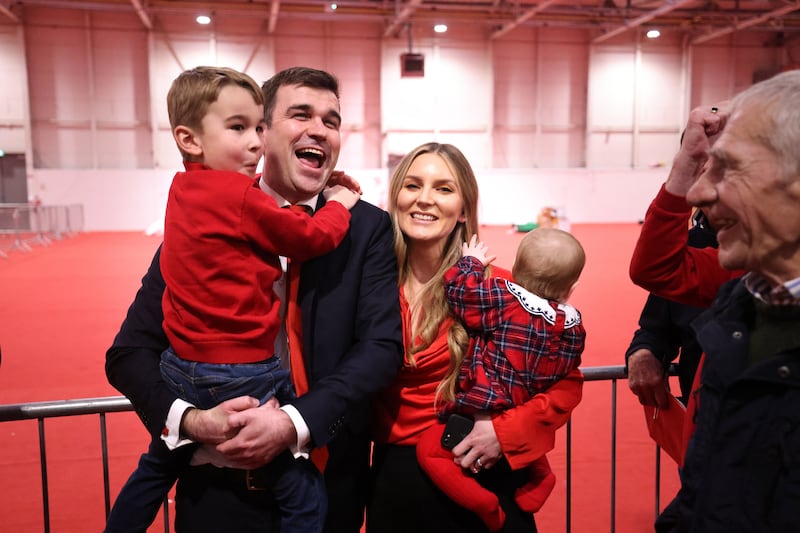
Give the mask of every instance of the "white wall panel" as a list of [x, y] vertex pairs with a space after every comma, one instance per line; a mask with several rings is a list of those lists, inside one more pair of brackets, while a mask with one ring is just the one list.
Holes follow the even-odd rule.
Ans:
[[33, 147], [33, 165], [43, 168], [92, 168], [94, 153], [93, 138], [91, 133], [92, 101], [89, 95], [86, 31], [79, 28], [44, 28], [34, 27], [28, 29], [26, 36], [28, 55], [29, 88], [31, 104], [31, 120]]
[[660, 46], [648, 41], [642, 43], [636, 79], [636, 102], [634, 126], [634, 147], [631, 165], [636, 168], [653, 166], [665, 161], [671, 161], [677, 149], [677, 142], [685, 122], [683, 110], [683, 84], [682, 73], [683, 55], [680, 47]]
[[692, 84], [690, 108], [699, 105], [712, 104], [724, 99], [731, 93], [730, 74], [733, 58], [726, 48], [715, 46], [693, 47], [692, 54]]
[[511, 131], [525, 129], [533, 130], [536, 126], [539, 103], [537, 65], [537, 51], [539, 47], [535, 41], [501, 41], [493, 43], [494, 85], [494, 107], [495, 125], [497, 129]]
[[587, 166], [594, 168], [640, 168], [671, 158], [674, 152], [672, 143], [662, 141], [678, 136], [683, 124], [684, 81], [683, 74], [683, 51], [678, 44], [656, 44], [647, 41], [628, 45], [597, 45], [592, 48], [589, 89]]
[[605, 169], [613, 168], [620, 169], [626, 169], [631, 168], [631, 164], [633, 144], [633, 134], [627, 131], [602, 131], [601, 127], [587, 135], [587, 167]]
[[[666, 169], [646, 170], [629, 170], [549, 169], [511, 170], [507, 169], [477, 169], [476, 174], [480, 188], [480, 223], [493, 225], [520, 224], [534, 221], [543, 206], [559, 208], [572, 223], [613, 222], [634, 222], [642, 219], [647, 207], [666, 177]], [[624, 199], [619, 198], [624, 191]]]
[[640, 65], [637, 72], [636, 85], [637, 92], [636, 101], [636, 117], [639, 129], [682, 128], [681, 111], [681, 69], [682, 63], [681, 50], [677, 48], [665, 48], [643, 47]]
[[25, 153], [27, 149], [28, 86], [27, 75], [24, 60], [24, 45], [22, 28], [15, 26], [0, 26], [0, 80], [4, 80], [0, 87], [0, 148], [7, 153]]
[[[538, 84], [537, 59], [540, 46], [536, 40], [537, 32], [526, 32], [524, 40], [501, 39], [493, 43], [494, 114], [492, 166], [505, 167], [536, 167], [539, 161], [539, 126], [541, 102], [541, 96]], [[519, 32], [515, 32], [515, 36], [519, 37]]]
[[172, 137], [166, 105], [166, 96], [173, 80], [184, 70], [200, 66], [224, 66], [244, 71], [260, 84], [274, 73], [274, 46], [272, 38], [261, 34], [261, 25], [252, 22], [236, 28], [223, 28], [229, 31], [224, 32], [219, 28], [196, 29], [184, 26], [184, 21], [173, 17], [164, 21], [167, 27], [175, 26], [183, 30], [175, 33], [157, 32], [150, 38], [150, 92], [152, 99], [151, 119], [155, 124], [152, 142], [156, 167], [168, 169], [182, 168], [182, 160]]
[[453, 41], [432, 39], [414, 46], [414, 52], [425, 54], [425, 77], [401, 77], [400, 55], [408, 50], [407, 45], [398, 40], [386, 40], [383, 45], [381, 76], [381, 104], [384, 141], [383, 151], [385, 155], [405, 153], [421, 143], [430, 141], [449, 142], [458, 137], [468, 144], [459, 147], [472, 154], [471, 163], [475, 166], [489, 166], [491, 157], [492, 99], [492, 61], [490, 49], [486, 42]]
[[89, 66], [87, 62], [87, 51], [86, 30], [81, 28], [44, 28], [34, 27], [29, 29], [26, 35], [29, 58], [29, 69], [32, 118], [34, 122], [45, 122], [41, 126], [61, 124], [87, 124], [90, 116], [91, 101], [88, 82]]
[[679, 148], [680, 136], [681, 129], [674, 132], [649, 132], [640, 134], [637, 145], [638, 151], [638, 164], [637, 168], [655, 168], [664, 166], [669, 167], [673, 159]]
[[736, 34], [723, 37], [692, 49], [692, 79], [690, 108], [701, 105], [710, 105], [726, 99], [750, 86], [755, 80], [778, 73], [783, 65], [797, 65], [800, 60], [800, 49], [798, 42], [794, 42], [795, 50], [793, 54], [790, 49], [774, 46], [774, 34], [755, 33]]
[[101, 170], [85, 170], [79, 171], [39, 169], [35, 171], [35, 186], [28, 194], [39, 196], [45, 204], [59, 205], [82, 204], [84, 208], [84, 228], [88, 231], [143, 231], [149, 227], [163, 226], [163, 219], [168, 189], [174, 172], [156, 169], [150, 170], [119, 170], [115, 171]]
[[332, 24], [321, 22], [289, 22], [281, 25], [275, 38], [277, 43], [275, 57], [276, 70], [297, 66], [305, 66], [327, 70], [335, 74], [340, 83], [340, 101], [342, 113], [342, 147], [339, 159], [339, 167], [346, 169], [377, 167], [382, 165], [380, 150], [380, 54], [381, 26], [373, 23], [356, 23]]
[[588, 123], [590, 130], [600, 129], [609, 130], [630, 129], [633, 119], [635, 97], [636, 65], [635, 50], [633, 46], [595, 46], [591, 49], [588, 90]]
[[525, 37], [524, 41], [501, 41], [494, 43], [495, 71], [495, 88], [494, 167], [575, 167], [584, 165], [586, 94], [588, 59], [585, 33], [579, 31], [539, 29], [526, 34], [519, 31], [513, 35]]
[[[27, 65], [30, 84], [33, 164], [40, 167], [93, 168], [100, 166], [139, 168], [153, 166], [152, 150], [148, 141], [150, 128], [146, 45], [146, 37], [135, 16], [86, 14], [74, 11], [38, 10], [31, 15], [32, 23], [26, 30]], [[59, 27], [51, 26], [54, 15], [58, 17]]]
[[585, 156], [585, 136], [582, 128], [572, 128], [568, 131], [550, 131], [545, 127], [534, 146], [520, 146], [519, 153], [524, 153], [528, 151], [533, 151], [537, 154], [536, 167], [543, 168], [567, 168], [582, 167]]

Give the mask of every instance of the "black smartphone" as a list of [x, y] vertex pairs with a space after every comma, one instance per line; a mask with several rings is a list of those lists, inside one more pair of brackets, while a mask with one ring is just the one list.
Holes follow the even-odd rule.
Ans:
[[450, 415], [446, 423], [444, 431], [441, 438], [441, 443], [442, 447], [448, 450], [452, 450], [459, 442], [461, 442], [472, 429], [474, 424], [473, 418], [455, 413]]

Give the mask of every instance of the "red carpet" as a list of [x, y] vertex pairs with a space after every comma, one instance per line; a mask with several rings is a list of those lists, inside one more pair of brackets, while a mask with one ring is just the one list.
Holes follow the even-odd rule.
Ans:
[[[35, 246], [31, 253], [10, 252], [8, 259], [0, 258], [0, 345], [2, 352], [0, 371], [0, 404], [117, 395], [104, 376], [104, 354], [119, 326], [160, 239], [136, 233], [89, 233], [58, 241], [47, 247]], [[628, 281], [627, 268], [638, 225], [575, 225], [572, 230], [587, 250], [587, 266], [572, 303], [582, 311], [588, 334], [583, 366], [620, 365], [646, 294]], [[99, 421], [95, 416], [54, 419], [46, 424], [51, 524], [53, 532], [102, 531], [104, 519]], [[586, 384], [583, 401], [573, 415], [573, 468], [572, 531], [581, 533], [609, 531], [611, 522], [610, 407], [610, 382]], [[648, 438], [641, 409], [623, 381], [618, 384], [617, 487], [616, 532], [627, 533], [651, 532], [654, 515], [654, 447]], [[0, 518], [3, 532], [43, 532], [37, 422], [0, 423]], [[111, 490], [113, 498], [147, 445], [146, 431], [132, 412], [108, 415]], [[553, 494], [536, 518], [541, 533], [565, 532], [565, 431], [561, 430], [559, 447], [549, 457], [559, 479]], [[497, 264], [510, 267], [520, 234], [503, 227], [484, 227], [481, 234], [498, 256]], [[662, 507], [677, 489], [675, 466], [665, 458]], [[150, 531], [163, 531], [160, 522]]]

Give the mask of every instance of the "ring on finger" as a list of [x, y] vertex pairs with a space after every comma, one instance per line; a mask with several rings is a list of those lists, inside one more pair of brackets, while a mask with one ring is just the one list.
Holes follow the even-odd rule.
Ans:
[[483, 467], [483, 465], [480, 458], [479, 457], [476, 461], [475, 465], [476, 465], [478, 469], [482, 469]]

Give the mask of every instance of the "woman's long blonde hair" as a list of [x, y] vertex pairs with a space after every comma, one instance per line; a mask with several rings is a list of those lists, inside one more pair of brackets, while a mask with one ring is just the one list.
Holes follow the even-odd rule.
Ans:
[[[395, 237], [395, 250], [398, 262], [400, 286], [404, 285], [409, 275], [408, 250], [405, 236], [400, 230], [396, 208], [397, 199], [409, 169], [416, 158], [423, 154], [435, 154], [442, 158], [456, 179], [458, 191], [462, 198], [464, 222], [458, 222], [446, 242], [442, 252], [441, 263], [435, 274], [419, 291], [410, 307], [411, 315], [410, 334], [405, 348], [407, 365], [416, 366], [414, 354], [428, 347], [435, 338], [441, 324], [451, 312], [445, 297], [443, 279], [444, 273], [461, 258], [461, 245], [471, 236], [478, 234], [478, 186], [473, 170], [462, 152], [453, 145], [433, 142], [419, 146], [404, 156], [394, 171], [389, 186], [388, 210], [394, 227]], [[448, 343], [450, 354], [450, 370], [437, 389], [437, 396], [447, 400], [453, 397], [459, 368], [468, 344], [467, 332], [461, 323], [456, 321], [448, 333]]]

